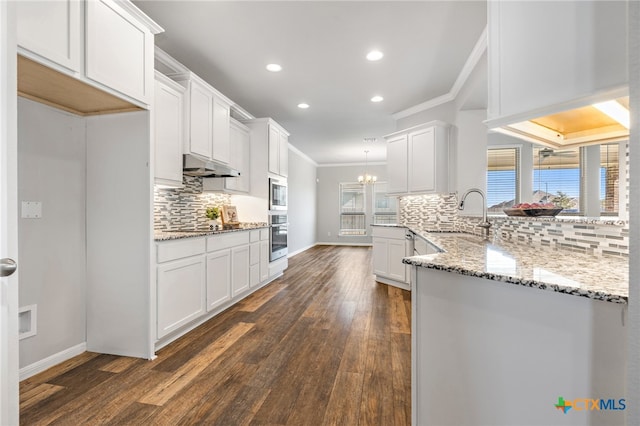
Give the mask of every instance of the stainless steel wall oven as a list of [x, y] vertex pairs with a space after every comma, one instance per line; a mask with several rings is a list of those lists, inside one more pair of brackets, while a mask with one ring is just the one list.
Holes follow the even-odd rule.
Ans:
[[274, 261], [286, 256], [288, 254], [287, 239], [287, 232], [288, 225], [286, 213], [276, 212], [271, 212], [269, 216], [270, 236], [269, 243], [270, 241], [270, 261]]

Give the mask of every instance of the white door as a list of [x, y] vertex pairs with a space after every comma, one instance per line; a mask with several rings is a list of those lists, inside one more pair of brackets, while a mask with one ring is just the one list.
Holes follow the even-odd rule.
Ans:
[[[17, 260], [17, 120], [16, 41], [15, 15], [14, 2], [0, 1], [0, 8], [0, 257], [6, 265], [10, 259]], [[18, 378], [18, 274], [0, 277], [0, 425], [17, 425], [19, 413]], [[7, 271], [9, 267], [3, 265], [2, 270]]]

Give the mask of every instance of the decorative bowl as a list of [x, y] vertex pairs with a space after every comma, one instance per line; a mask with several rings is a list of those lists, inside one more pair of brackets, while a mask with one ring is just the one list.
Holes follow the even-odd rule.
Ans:
[[554, 217], [558, 214], [564, 209], [562, 208], [533, 208], [529, 209], [523, 209], [526, 215], [535, 217], [542, 216], [549, 216]]
[[560, 213], [564, 209], [560, 208], [506, 208], [502, 211], [508, 216], [514, 217], [517, 216], [523, 217], [524, 216], [535, 217], [546, 216], [553, 217]]

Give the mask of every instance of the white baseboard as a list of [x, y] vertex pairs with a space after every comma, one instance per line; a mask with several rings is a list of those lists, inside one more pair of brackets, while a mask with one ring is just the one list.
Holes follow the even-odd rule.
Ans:
[[33, 376], [67, 360], [83, 353], [86, 351], [86, 342], [82, 343], [64, 350], [27, 366], [20, 369], [19, 374], [19, 380], [21, 381]]
[[294, 257], [294, 256], [303, 252], [316, 246], [318, 244], [313, 244], [298, 250], [294, 252], [288, 253], [288, 258]]
[[371, 247], [373, 243], [350, 243], [330, 242], [317, 242], [316, 245], [323, 245], [344, 246], [350, 246], [367, 247]]

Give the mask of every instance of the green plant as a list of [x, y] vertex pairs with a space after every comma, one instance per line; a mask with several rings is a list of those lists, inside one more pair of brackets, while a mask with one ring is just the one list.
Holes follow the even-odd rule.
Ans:
[[218, 207], [210, 207], [206, 209], [206, 217], [211, 220], [215, 220], [219, 218], [220, 216], [220, 211]]
[[571, 208], [573, 206], [574, 202], [569, 196], [561, 191], [558, 191], [558, 195], [554, 197], [551, 201], [556, 205], [565, 209]]

